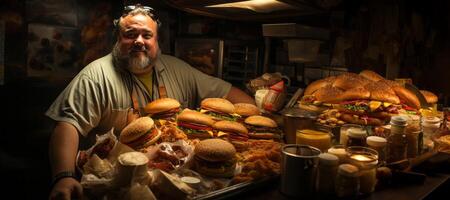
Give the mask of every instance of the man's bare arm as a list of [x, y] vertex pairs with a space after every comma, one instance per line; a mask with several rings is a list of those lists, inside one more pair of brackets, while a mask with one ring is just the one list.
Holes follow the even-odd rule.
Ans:
[[253, 98], [243, 91], [235, 87], [231, 87], [230, 91], [229, 92], [225, 98], [234, 104], [237, 103], [247, 103], [251, 104], [256, 105], [254, 98]]

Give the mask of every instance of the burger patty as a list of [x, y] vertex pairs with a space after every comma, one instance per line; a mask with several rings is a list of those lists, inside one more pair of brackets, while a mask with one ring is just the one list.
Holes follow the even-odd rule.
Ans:
[[228, 168], [226, 167], [231, 167], [236, 163], [236, 159], [227, 160], [223, 161], [219, 161], [215, 162], [205, 160], [198, 156], [194, 156], [195, 161], [200, 165], [209, 168], [215, 169], [219, 169], [223, 167]]
[[165, 111], [153, 114], [152, 115], [151, 117], [157, 119], [161, 119], [170, 118], [174, 116], [176, 113], [177, 115], [180, 110], [179, 108], [175, 108], [173, 109], [172, 109]]
[[131, 147], [138, 148], [142, 147], [146, 142], [147, 142], [153, 138], [158, 134], [158, 130], [156, 128], [152, 128], [144, 134], [138, 138], [130, 142], [129, 142], [125, 144]]
[[281, 132], [281, 130], [275, 127], [276, 128], [268, 127], [258, 126], [247, 124], [245, 124], [246, 128], [252, 133], [271, 133], [280, 134]]

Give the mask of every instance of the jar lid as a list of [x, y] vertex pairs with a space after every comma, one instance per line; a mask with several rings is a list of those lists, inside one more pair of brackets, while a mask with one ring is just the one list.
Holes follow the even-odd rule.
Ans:
[[433, 124], [440, 123], [441, 120], [437, 117], [425, 117], [421, 120], [423, 120], [423, 123], [428, 123]]
[[401, 116], [393, 116], [390, 121], [391, 126], [392, 125], [401, 126], [406, 126], [407, 120], [405, 117]]
[[280, 112], [285, 116], [290, 117], [306, 118], [311, 119], [316, 119], [318, 114], [314, 112], [311, 112], [307, 111], [294, 107], [289, 107], [291, 108], [287, 108]]
[[339, 161], [339, 158], [335, 155], [328, 153], [323, 153], [319, 155], [319, 165], [338, 165]]
[[339, 166], [338, 173], [341, 174], [348, 176], [350, 176], [354, 177], [358, 176], [359, 169], [355, 166], [350, 164], [342, 164], [340, 165]]
[[349, 137], [358, 138], [362, 138], [367, 136], [367, 134], [365, 130], [360, 128], [350, 128], [347, 130], [347, 134]]
[[385, 146], [387, 144], [387, 140], [385, 138], [377, 136], [369, 136], [368, 138], [367, 136], [366, 143], [370, 146], [378, 147], [382, 147]]

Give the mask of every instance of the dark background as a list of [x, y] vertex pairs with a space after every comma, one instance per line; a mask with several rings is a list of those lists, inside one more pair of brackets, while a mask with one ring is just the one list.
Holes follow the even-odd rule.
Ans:
[[[174, 42], [177, 37], [216, 38], [239, 40], [250, 40], [264, 47], [261, 25], [268, 22], [273, 23], [291, 22], [325, 28], [331, 31], [330, 45], [332, 49], [335, 37], [342, 36], [350, 38], [353, 47], [347, 51], [346, 67], [351, 71], [358, 72], [366, 68], [374, 70], [385, 76], [386, 60], [381, 53], [379, 59], [366, 59], [363, 54], [373, 43], [369, 42], [369, 34], [375, 30], [381, 30], [379, 36], [384, 38], [382, 43], [389, 41], [398, 41], [402, 50], [399, 77], [411, 77], [415, 86], [438, 93], [441, 106], [449, 106], [448, 97], [450, 93], [449, 72], [450, 68], [449, 15], [450, 6], [448, 1], [443, 0], [427, 1], [408, 1], [404, 0], [394, 1], [353, 1], [347, 0], [325, 13], [320, 15], [294, 17], [267, 21], [237, 21], [199, 16], [187, 13], [170, 7], [159, 1], [140, 1], [145, 5], [150, 5], [167, 14], [169, 21], [162, 23], [170, 28], [169, 38], [162, 38], [169, 48], [163, 49], [165, 53], [173, 55]], [[5, 44], [5, 84], [0, 86], [0, 102], [2, 117], [0, 124], [0, 165], [1, 179], [6, 186], [0, 189], [8, 194], [14, 194], [17, 199], [43, 199], [48, 197], [50, 181], [50, 168], [48, 162], [48, 141], [54, 124], [44, 116], [45, 111], [71, 79], [59, 79], [57, 75], [49, 78], [32, 78], [27, 75], [27, 60], [28, 28], [27, 13], [25, 1], [3, 0], [0, 7], [0, 19], [6, 23]], [[278, 71], [280, 65], [298, 66], [287, 61], [282, 39], [273, 39], [270, 51], [270, 65], [267, 72]], [[109, 17], [115, 18], [119, 16], [124, 3], [120, 1], [92, 1], [76, 0], [77, 10], [81, 16], [100, 3], [110, 3]], [[391, 34], [380, 24], [373, 23], [378, 18], [383, 18], [383, 12], [396, 7], [399, 21], [396, 34]], [[185, 27], [192, 22], [200, 22], [205, 27], [201, 35], [188, 34]], [[102, 26], [108, 34], [104, 38], [112, 46], [111, 34], [112, 25]], [[420, 32], [423, 37], [412, 34], [416, 32], [413, 18], [421, 20]], [[76, 27], [80, 31], [91, 22], [88, 17], [85, 21], [80, 20]], [[300, 87], [307, 84], [291, 76], [293, 87]], [[80, 59], [88, 47], [82, 45], [79, 51]], [[264, 72], [262, 66], [258, 66], [258, 72], [254, 78]], [[334, 15], [344, 16], [337, 21], [331, 20]], [[243, 87], [244, 82], [232, 82], [239, 87]], [[11, 193], [19, 189], [23, 192]], [[80, 63], [80, 69], [84, 66]]]

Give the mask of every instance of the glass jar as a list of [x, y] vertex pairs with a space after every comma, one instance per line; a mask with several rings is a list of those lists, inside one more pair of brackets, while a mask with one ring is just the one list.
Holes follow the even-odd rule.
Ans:
[[339, 164], [347, 163], [347, 154], [346, 149], [344, 145], [335, 145], [330, 148], [329, 148], [327, 152], [336, 156], [339, 158]]
[[349, 163], [359, 168], [359, 179], [360, 185], [359, 192], [363, 194], [367, 194], [372, 193], [375, 189], [377, 181], [376, 174], [376, 169], [378, 162], [378, 154], [376, 150], [366, 147], [353, 147], [348, 147], [347, 150], [349, 159]]
[[352, 146], [366, 146], [366, 142], [367, 132], [363, 129], [355, 128], [351, 128], [347, 130], [348, 141], [347, 142], [347, 147]]
[[356, 166], [349, 164], [341, 164], [340, 166], [339, 164], [338, 172], [335, 181], [335, 188], [336, 196], [341, 198], [350, 199], [356, 199], [358, 194], [360, 185], [359, 180], [359, 170]]
[[386, 157], [386, 149], [387, 141], [385, 138], [377, 136], [369, 136], [368, 138], [367, 136], [366, 142], [368, 146], [369, 147], [377, 151], [378, 155], [378, 160], [379, 164], [383, 166], [385, 165]]
[[440, 118], [433, 116], [429, 116], [431, 117], [423, 117], [421, 123], [423, 131], [423, 135], [424, 139], [429, 139], [438, 131], [441, 124], [441, 119], [438, 119]]
[[316, 130], [308, 129], [304, 129], [302, 130], [297, 130], [296, 137], [296, 142], [297, 144], [308, 145], [315, 147], [319, 149], [323, 152], [326, 152], [331, 146], [331, 132], [325, 129]]
[[340, 131], [339, 144], [343, 145], [347, 145], [348, 138], [347, 133], [348, 129], [352, 128], [356, 128], [363, 129], [363, 127], [359, 125], [353, 124], [345, 124], [341, 126]]
[[316, 181], [317, 187], [317, 191], [321, 197], [331, 197], [334, 193], [334, 189], [335, 179], [337, 174], [339, 162], [339, 158], [336, 156], [332, 154], [328, 153], [323, 153], [319, 155], [319, 166], [317, 182]]
[[387, 144], [386, 159], [387, 163], [390, 163], [406, 159], [407, 157], [407, 146], [408, 142], [405, 133], [406, 121], [407, 123], [406, 118], [405, 118], [401, 116], [396, 116], [392, 117], [390, 122], [391, 128], [391, 132], [387, 139]]

